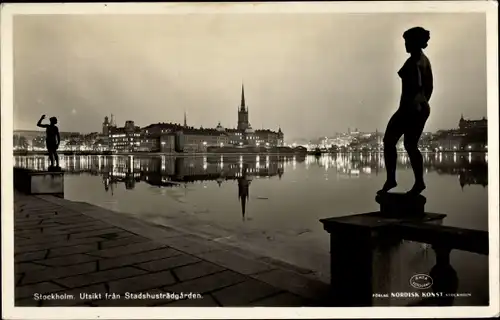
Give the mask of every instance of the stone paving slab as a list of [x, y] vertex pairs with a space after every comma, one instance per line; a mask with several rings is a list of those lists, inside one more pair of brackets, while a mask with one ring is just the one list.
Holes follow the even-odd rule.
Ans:
[[145, 269], [149, 271], [156, 271], [162, 269], [153, 270], [145, 268], [141, 268], [141, 265], [144, 266], [144, 263], [148, 263], [152, 264], [158, 261], [159, 263], [165, 257], [170, 257], [175, 256], [183, 254], [182, 253], [170, 248], [162, 248], [160, 249], [137, 253], [132, 255], [126, 255], [107, 259], [103, 259], [99, 261], [100, 269], [103, 270], [130, 265], [135, 265], [141, 269]]
[[[15, 192], [15, 238], [14, 243], [15, 259], [15, 301], [18, 306], [154, 306], [306, 306], [311, 305], [311, 301], [320, 301], [322, 297], [314, 296], [325, 284], [302, 278], [300, 274], [287, 271], [283, 273], [278, 267], [238, 250], [231, 251], [225, 246], [167, 227], [159, 227], [84, 203], [74, 202], [51, 196], [28, 196]], [[311, 286], [312, 290], [300, 286]], [[285, 277], [282, 281], [275, 277]]]
[[136, 265], [138, 268], [153, 272], [172, 269], [172, 268], [184, 266], [192, 264], [199, 265], [194, 263], [202, 261], [199, 258], [176, 251], [180, 253], [178, 254], [158, 260], [154, 260], [142, 263]]
[[109, 292], [137, 292], [146, 290], [153, 289], [163, 286], [170, 285], [176, 283], [176, 280], [170, 271], [164, 271], [153, 273], [149, 272], [142, 275], [127, 278], [109, 282]]
[[74, 254], [70, 255], [51, 258], [46, 258], [42, 257], [34, 259], [32, 259], [34, 262], [51, 267], [59, 267], [75, 265], [93, 261], [98, 261], [100, 257], [97, 257], [85, 254]]
[[83, 238], [75, 240], [67, 241], [63, 238], [55, 238], [50, 240], [44, 239], [46, 240], [40, 239], [28, 245], [22, 246], [19, 245], [14, 242], [15, 254], [18, 254], [26, 252], [30, 252], [49, 249], [58, 248], [69, 247], [82, 244], [96, 243], [96, 244], [103, 241], [103, 238], [91, 237], [93, 238]]
[[231, 252], [227, 251], [213, 251], [215, 252], [201, 253], [197, 255], [201, 258], [214, 263], [243, 274], [253, 274], [265, 271], [273, 270], [275, 268], [271, 265], [263, 263], [243, 257]]
[[96, 256], [104, 258], [113, 258], [121, 256], [128, 256], [132, 254], [135, 254], [149, 252], [154, 252], [155, 249], [161, 249], [167, 246], [162, 244], [151, 242], [144, 242], [142, 243], [130, 244], [117, 247], [113, 248], [101, 249], [103, 250], [89, 252], [90, 255]]
[[48, 255], [48, 250], [38, 250], [40, 251], [35, 251], [31, 252], [21, 253], [14, 256], [14, 261], [17, 263], [28, 261], [38, 260], [43, 259]]
[[100, 247], [103, 249], [121, 246], [136, 243], [149, 241], [149, 239], [148, 239], [134, 235], [131, 236], [122, 238], [114, 240], [110, 240], [102, 242]]
[[77, 264], [69, 266], [57, 268], [47, 268], [43, 270], [39, 269], [35, 271], [25, 272], [24, 276], [19, 283], [19, 285], [23, 285], [35, 283], [42, 281], [50, 281], [56, 279], [72, 276], [95, 272], [97, 269], [97, 262], [89, 262], [87, 263]]
[[184, 252], [195, 255], [221, 250], [221, 248], [216, 247], [211, 244], [203, 243], [199, 241], [195, 241], [191, 235], [182, 235], [184, 236], [173, 238], [174, 239], [169, 239], [168, 243], [171, 247]]
[[72, 246], [54, 248], [50, 249], [47, 258], [52, 258], [62, 256], [75, 254], [88, 252], [97, 251], [99, 248], [99, 242], [92, 242], [94, 243], [76, 245]]
[[329, 287], [324, 285], [321, 283], [299, 275], [299, 274], [284, 270], [275, 269], [270, 271], [254, 275], [252, 275], [252, 278], [259, 280], [273, 286], [280, 287], [287, 291], [311, 300], [316, 300], [320, 304], [324, 303], [323, 299], [327, 298], [329, 293]]
[[173, 270], [174, 275], [181, 281], [184, 281], [205, 276], [222, 271], [224, 267], [211, 263], [204, 261], [199, 261], [201, 262], [186, 265], [175, 268]]
[[48, 268], [49, 267], [30, 262], [25, 262], [27, 263], [16, 263], [14, 269], [16, 274], [18, 274], [30, 272], [35, 270], [39, 270], [48, 269]]
[[248, 279], [248, 278], [241, 274], [228, 270], [223, 271], [206, 276], [186, 281], [181, 282], [170, 286], [163, 287], [162, 289], [168, 292], [190, 292], [203, 294], [204, 293], [209, 293], [216, 290], [232, 285], [242, 282]]
[[146, 272], [136, 268], [130, 267], [122, 267], [124, 268], [113, 269], [102, 271], [98, 271], [91, 273], [80, 275], [63, 278], [54, 280], [55, 283], [59, 284], [68, 288], [76, 288], [81, 287], [92, 284], [101, 283], [108, 283], [114, 280], [121, 279], [134, 276], [141, 274], [146, 274]]

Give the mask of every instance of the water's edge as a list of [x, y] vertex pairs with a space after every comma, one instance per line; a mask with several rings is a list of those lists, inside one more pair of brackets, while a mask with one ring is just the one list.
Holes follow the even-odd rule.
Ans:
[[[329, 280], [322, 277], [318, 276], [316, 272], [290, 263], [285, 261], [260, 254], [246, 246], [246, 248], [241, 248], [239, 243], [233, 243], [222, 238], [207, 234], [190, 230], [173, 225], [162, 225], [143, 220], [130, 214], [111, 210], [91, 203], [60, 198], [55, 196], [36, 196], [50, 202], [55, 203], [69, 209], [105, 222], [156, 242], [165, 242], [164, 240], [175, 237], [187, 239], [185, 241], [195, 242], [201, 245], [209, 246], [216, 250], [221, 250], [229, 252], [242, 257], [271, 265], [277, 269], [292, 272], [298, 276], [306, 278], [310, 280], [319, 282], [325, 285], [329, 285]], [[178, 251], [183, 249], [176, 248]]]

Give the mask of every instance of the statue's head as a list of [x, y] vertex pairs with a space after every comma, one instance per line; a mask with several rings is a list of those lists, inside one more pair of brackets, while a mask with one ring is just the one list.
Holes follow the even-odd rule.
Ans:
[[48, 120], [50, 120], [50, 124], [53, 125], [57, 124], [57, 118], [56, 117], [52, 117]]
[[405, 41], [405, 47], [407, 52], [410, 53], [416, 52], [426, 48], [428, 44], [430, 37], [430, 32], [422, 27], [416, 27], [409, 29], [404, 32], [403, 37]]

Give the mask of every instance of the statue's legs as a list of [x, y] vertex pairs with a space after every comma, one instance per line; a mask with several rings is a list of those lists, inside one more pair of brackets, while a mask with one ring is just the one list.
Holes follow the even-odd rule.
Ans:
[[54, 158], [56, 163], [56, 167], [59, 167], [59, 157], [56, 149], [54, 152]]
[[415, 183], [411, 190], [407, 193], [416, 194], [420, 194], [426, 187], [424, 181], [423, 158], [418, 146], [419, 141], [430, 113], [424, 110], [412, 117], [412, 121], [408, 121], [404, 135], [404, 145], [409, 157], [415, 178]]
[[401, 112], [397, 111], [391, 118], [388, 124], [385, 132], [383, 141], [384, 145], [384, 160], [386, 168], [387, 175], [387, 179], [382, 189], [377, 192], [382, 193], [387, 192], [391, 189], [397, 186], [396, 177], [397, 153], [396, 145], [399, 140], [404, 132], [404, 123], [403, 118]]

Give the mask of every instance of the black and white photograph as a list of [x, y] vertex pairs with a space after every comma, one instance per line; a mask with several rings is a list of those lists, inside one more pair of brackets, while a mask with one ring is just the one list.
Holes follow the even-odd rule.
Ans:
[[372, 2], [211, 3], [5, 4], [1, 6], [2, 290], [3, 318], [12, 319], [124, 317], [134, 319], [175, 317], [375, 317], [373, 306], [385, 317], [499, 316], [498, 105], [498, 3], [487, 1], [411, 2]]

